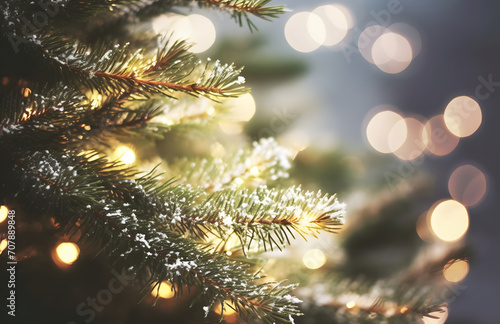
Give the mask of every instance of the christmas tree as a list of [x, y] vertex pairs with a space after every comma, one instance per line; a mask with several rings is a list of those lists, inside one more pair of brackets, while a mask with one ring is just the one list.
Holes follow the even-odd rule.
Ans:
[[[292, 168], [290, 153], [271, 138], [261, 138], [250, 144], [239, 138], [224, 137], [212, 127], [232, 118], [232, 99], [248, 94], [241, 68], [215, 60], [197, 58], [190, 42], [156, 34], [146, 23], [159, 14], [195, 5], [226, 12], [240, 24], [255, 29], [251, 16], [270, 19], [284, 13], [284, 7], [270, 5], [268, 0], [128, 1], [87, 1], [63, 0], [31, 2], [8, 1], [2, 5], [2, 95], [0, 103], [0, 148], [3, 154], [0, 171], [0, 197], [7, 220], [2, 224], [5, 245], [2, 260], [18, 271], [17, 296], [7, 320], [81, 323], [97, 320], [109, 323], [159, 322], [161, 313], [150, 314], [150, 306], [166, 295], [175, 295], [174, 305], [192, 305], [194, 311], [185, 311], [160, 321], [193, 323], [201, 321], [254, 321], [268, 323], [291, 323], [302, 311], [311, 314], [312, 321], [323, 322], [327, 318], [342, 322], [389, 321], [393, 323], [411, 323], [440, 310], [447, 297], [436, 294], [435, 284], [429, 277], [424, 287], [416, 278], [424, 272], [418, 269], [419, 263], [381, 281], [358, 276], [360, 264], [356, 259], [358, 236], [369, 237], [363, 230], [367, 217], [373, 228], [382, 229], [408, 207], [403, 202], [415, 193], [401, 190], [403, 196], [377, 202], [380, 206], [359, 212], [357, 225], [348, 226], [342, 244], [351, 258], [318, 279], [314, 276], [297, 276], [293, 266], [277, 269], [293, 281], [316, 287], [318, 282], [338, 295], [370, 296], [357, 303], [340, 297], [327, 303], [298, 290], [297, 294], [308, 302], [299, 310], [300, 299], [291, 293], [297, 285], [265, 277], [262, 269], [266, 251], [284, 251], [296, 238], [338, 233], [344, 220], [345, 206], [332, 195], [294, 185], [288, 178]], [[59, 300], [54, 314], [35, 305], [48, 285], [33, 283], [34, 271], [69, 299], [66, 306]], [[105, 315], [104, 307], [122, 299], [124, 305], [130, 305], [130, 296], [119, 295], [123, 288], [133, 286], [134, 302], [147, 298], [134, 312], [121, 319], [114, 310]], [[101, 288], [94, 297], [82, 298], [77, 280], [85, 285], [91, 282]], [[459, 248], [432, 261], [439, 267], [460, 254]], [[82, 249], [79, 267], [65, 271], [75, 258], [63, 258]], [[55, 252], [58, 263], [56, 271], [50, 258]], [[407, 261], [411, 263], [416, 254], [415, 246]], [[227, 317], [235, 311], [242, 319]], [[134, 166], [136, 156], [144, 163]]]

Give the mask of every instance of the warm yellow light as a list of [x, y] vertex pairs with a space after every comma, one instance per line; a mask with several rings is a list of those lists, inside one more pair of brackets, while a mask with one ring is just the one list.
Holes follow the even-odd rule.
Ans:
[[256, 104], [254, 99], [251, 94], [247, 93], [237, 98], [231, 99], [225, 102], [225, 106], [226, 106], [230, 109], [226, 118], [225, 119], [229, 121], [249, 121], [254, 115], [256, 111]]
[[207, 115], [211, 116], [215, 114], [215, 109], [213, 107], [209, 107], [206, 112], [207, 114]]
[[448, 318], [448, 308], [446, 307], [442, 307], [442, 311], [438, 311], [430, 313], [429, 315], [433, 316], [434, 318], [424, 316], [422, 319], [423, 324], [443, 324], [445, 323], [447, 318]]
[[220, 121], [219, 120], [218, 124], [221, 130], [225, 133], [229, 135], [234, 135], [242, 133], [243, 129], [242, 125], [238, 122]]
[[[224, 302], [224, 316], [230, 316], [236, 313], [236, 311], [232, 308], [234, 308], [233, 303], [230, 301], [228, 300]], [[220, 302], [217, 302], [214, 307], [214, 309], [213, 309], [216, 314], [221, 315], [222, 311], [222, 306]]]
[[251, 175], [255, 177], [259, 175], [259, 168], [255, 166], [251, 168], [249, 172]]
[[370, 63], [374, 64], [372, 56], [372, 49], [375, 42], [382, 35], [389, 31], [386, 28], [380, 25], [373, 25], [367, 27], [360, 35], [358, 39], [358, 49], [362, 56]]
[[349, 28], [349, 18], [345, 15], [348, 14], [348, 10], [346, 14], [346, 9], [341, 8], [341, 6], [337, 5], [323, 5], [314, 9], [312, 13], [316, 15], [321, 18], [326, 32], [326, 36], [322, 44], [326, 46], [332, 46], [337, 44], [341, 42], [345, 37]]
[[223, 145], [217, 142], [215, 142], [215, 143], [211, 145], [210, 150], [212, 157], [217, 158], [222, 158], [225, 154], [225, 149]]
[[3, 204], [0, 208], [0, 223], [4, 221], [7, 218], [8, 214], [8, 210], [9, 212], [8, 208], [4, 205]]
[[355, 301], [348, 301], [350, 302], [346, 303], [346, 308], [351, 309], [355, 308], [356, 306], [356, 305]]
[[169, 281], [164, 281], [160, 283], [159, 287], [156, 288], [152, 290], [151, 295], [155, 296], [154, 297], [158, 296], [160, 298], [167, 299], [171, 298], [175, 296], [174, 290], [172, 289], [172, 285]]
[[78, 257], [80, 252], [78, 246], [75, 244], [71, 242], [63, 242], [58, 245], [56, 249], [57, 256], [63, 263], [70, 264], [77, 260]]
[[211, 20], [206, 17], [202, 15], [197, 14], [193, 14], [186, 17], [190, 21], [191, 31], [191, 37], [189, 40], [193, 42], [194, 46], [189, 50], [194, 53], [199, 53], [203, 52], [207, 50], [214, 44], [216, 37], [216, 31], [214, 25]]
[[407, 136], [407, 127], [402, 117], [394, 111], [387, 110], [378, 113], [371, 119], [367, 126], [366, 133], [368, 141], [374, 149], [382, 153], [390, 153], [394, 152], [401, 147], [406, 140]]
[[471, 135], [480, 127], [482, 120], [482, 114], [480, 106], [475, 100], [467, 96], [459, 96], [450, 101], [445, 110], [444, 115], [444, 120], [446, 125], [450, 132], [459, 137], [466, 137]]
[[404, 314], [410, 309], [406, 306], [402, 306], [400, 309], [400, 313], [403, 314]]
[[447, 281], [454, 283], [462, 281], [467, 275], [469, 271], [469, 265], [467, 261], [463, 260], [453, 260], [449, 262], [446, 265], [443, 270], [443, 275]]
[[379, 37], [373, 44], [372, 51], [372, 56], [373, 62], [381, 71], [391, 74], [399, 73], [407, 68], [413, 59], [413, 55], [411, 45], [405, 37], [399, 34], [391, 32], [386, 32]]
[[194, 44], [190, 49], [191, 52], [200, 53], [209, 49], [215, 41], [216, 37], [216, 30], [211, 20], [204, 16], [197, 14], [193, 14], [188, 16], [184, 16], [176, 14], [167, 14], [156, 17], [152, 22], [152, 26], [154, 31], [159, 34], [169, 36], [171, 40], [181, 40], [186, 39]]
[[456, 136], [449, 131], [445, 124], [443, 115], [438, 115], [433, 117], [425, 124], [423, 134], [422, 132], [422, 137], [428, 151], [433, 154], [439, 156], [443, 156], [448, 154], [452, 152], [459, 143], [459, 137]]
[[311, 52], [319, 48], [326, 38], [326, 30], [322, 19], [315, 14], [308, 12], [298, 12], [289, 18], [285, 26], [285, 37], [290, 46], [297, 51], [306, 53]]
[[323, 266], [326, 262], [326, 257], [324, 253], [321, 250], [317, 249], [311, 249], [306, 252], [303, 257], [303, 262], [306, 267], [310, 269], [317, 269]]
[[227, 251], [224, 253], [228, 256], [231, 256], [233, 253], [231, 251]]
[[481, 202], [487, 191], [487, 180], [485, 174], [475, 166], [469, 165], [464, 165], [455, 169], [451, 175], [448, 184], [448, 188], [452, 198], [460, 202], [466, 206], [474, 206]]
[[401, 147], [394, 152], [397, 157], [402, 160], [414, 160], [421, 156], [425, 150], [426, 146], [423, 140], [422, 135], [424, 128], [424, 124], [419, 120], [413, 117], [409, 117], [397, 123], [403, 122], [406, 124], [407, 132], [407, 136], [405, 141]]
[[444, 241], [448, 241], [449, 242], [458, 240], [467, 232], [469, 225], [469, 219], [467, 209], [460, 203], [454, 200], [447, 200], [439, 203], [435, 208], [431, 210], [430, 222], [431, 228], [436, 237]]
[[23, 88], [22, 87], [21, 92], [24, 97], [28, 97], [31, 93], [31, 90], [28, 88]]
[[8, 243], [7, 239], [3, 239], [0, 243], [0, 255], [7, 247]]
[[244, 182], [244, 180], [239, 177], [238, 176], [235, 180], [234, 178], [234, 182], [237, 186], [241, 186]]
[[126, 164], [133, 164], [136, 158], [135, 154], [131, 149], [126, 146], [119, 146], [114, 152], [114, 156]]

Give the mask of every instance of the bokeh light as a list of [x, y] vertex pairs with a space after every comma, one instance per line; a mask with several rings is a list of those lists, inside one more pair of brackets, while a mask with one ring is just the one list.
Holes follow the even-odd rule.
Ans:
[[424, 324], [444, 324], [446, 321], [448, 317], [448, 308], [446, 307], [442, 307], [442, 311], [437, 311], [429, 313], [432, 317], [429, 317], [425, 316], [421, 319], [421, 323]]
[[249, 121], [254, 115], [256, 111], [256, 105], [255, 101], [253, 97], [249, 92], [237, 98], [231, 99], [225, 102], [225, 104], [229, 109], [226, 119], [229, 119], [233, 121]]
[[160, 283], [159, 287], [155, 288], [151, 291], [151, 295], [155, 297], [163, 298], [164, 299], [168, 299], [174, 297], [175, 294], [173, 289], [171, 283], [167, 281], [164, 281]]
[[80, 252], [79, 248], [75, 243], [69, 242], [63, 242], [58, 245], [56, 249], [56, 253], [59, 260], [66, 264], [71, 264], [78, 259]]
[[0, 223], [4, 221], [6, 220], [4, 219], [6, 219], [8, 215], [8, 211], [9, 211], [7, 207], [3, 205], [0, 208]]
[[465, 279], [469, 271], [469, 265], [467, 261], [463, 260], [452, 260], [446, 264], [443, 270], [443, 275], [446, 280], [450, 282], [455, 283], [459, 282]]
[[423, 140], [422, 135], [424, 128], [424, 123], [423, 118], [413, 117], [409, 117], [397, 123], [403, 122], [406, 124], [407, 134], [405, 141], [400, 148], [394, 151], [394, 153], [399, 159], [408, 161], [416, 159], [422, 155], [425, 150], [426, 146]]
[[347, 10], [339, 5], [323, 5], [314, 9], [312, 13], [316, 15], [322, 19], [325, 29], [326, 35], [322, 45], [327, 46], [333, 46], [341, 42], [345, 37], [349, 29], [349, 22], [351, 19]]
[[459, 137], [456, 136], [449, 131], [445, 124], [443, 115], [438, 115], [431, 118], [425, 125], [423, 133], [423, 139], [427, 149], [431, 154], [438, 156], [443, 156], [448, 154], [452, 152], [459, 143]]
[[451, 175], [448, 182], [448, 187], [451, 197], [468, 207], [476, 206], [485, 197], [487, 190], [487, 179], [484, 173], [476, 167], [468, 164], [469, 165], [463, 165], [455, 169]]
[[[234, 307], [231, 301], [228, 300], [224, 302], [224, 316], [231, 316], [236, 315], [236, 311], [233, 309]], [[213, 309], [216, 314], [221, 315], [222, 313], [222, 305], [219, 301], [214, 305], [214, 309]]]
[[367, 126], [366, 133], [367, 138], [371, 146], [376, 150], [382, 153], [392, 153], [399, 149], [405, 143], [407, 136], [407, 127], [401, 115], [393, 111], [386, 110], [378, 113], [372, 117]]
[[387, 29], [391, 32], [404, 36], [408, 40], [411, 45], [412, 53], [414, 58], [420, 53], [422, 46], [422, 42], [420, 34], [415, 28], [405, 23], [400, 22], [390, 25]]
[[8, 244], [8, 243], [7, 239], [3, 239], [0, 243], [0, 254], [7, 248]]
[[326, 262], [326, 257], [324, 253], [321, 250], [317, 249], [311, 249], [306, 252], [303, 256], [303, 262], [306, 267], [310, 269], [317, 269], [323, 266]]
[[413, 58], [412, 48], [408, 40], [403, 36], [399, 34], [391, 32], [386, 32], [376, 39], [372, 47], [371, 54], [373, 62], [379, 69], [386, 73], [393, 74], [399, 73], [406, 69], [410, 64]]
[[215, 41], [216, 37], [216, 31], [212, 21], [203, 15], [195, 14], [184, 16], [176, 14], [165, 14], [157, 17], [152, 21], [152, 26], [154, 31], [159, 34], [169, 36], [171, 35], [171, 40], [186, 40], [194, 45], [189, 50], [194, 53], [200, 53], [209, 49]]
[[372, 25], [363, 30], [358, 39], [358, 48], [362, 56], [370, 63], [375, 64], [372, 55], [372, 49], [375, 42], [378, 38], [387, 32], [386, 28], [380, 25]]
[[305, 53], [314, 51], [324, 43], [326, 38], [326, 29], [322, 19], [318, 16], [310, 12], [298, 12], [289, 18], [285, 26], [284, 33], [285, 31], [285, 37], [290, 46], [297, 51]]
[[482, 114], [480, 106], [475, 100], [467, 96], [459, 96], [450, 101], [445, 110], [444, 115], [444, 120], [446, 125], [450, 132], [459, 137], [466, 137], [472, 135], [480, 127], [482, 120]]
[[446, 200], [437, 203], [434, 208], [431, 208], [430, 213], [430, 227], [435, 236], [440, 239], [447, 242], [457, 241], [464, 236], [468, 229], [469, 225], [469, 216], [466, 207], [454, 200]]
[[123, 145], [116, 148], [113, 154], [113, 157], [120, 160], [122, 162], [126, 164], [133, 164], [136, 158], [134, 151], [128, 147]]

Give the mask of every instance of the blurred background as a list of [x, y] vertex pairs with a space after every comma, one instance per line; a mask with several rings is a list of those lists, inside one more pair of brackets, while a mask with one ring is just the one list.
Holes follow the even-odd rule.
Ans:
[[[443, 204], [439, 210], [453, 220], [443, 221], [443, 234], [449, 242], [462, 237], [462, 230], [473, 256], [469, 271], [461, 283], [464, 288], [454, 299], [446, 323], [496, 323], [500, 315], [497, 303], [500, 299], [500, 260], [498, 252], [500, 220], [494, 202], [498, 195], [495, 185], [499, 179], [500, 150], [497, 145], [500, 95], [500, 21], [496, 18], [500, 12], [500, 4], [495, 1], [382, 1], [290, 1], [285, 3], [290, 12], [270, 23], [258, 21], [259, 30], [250, 36], [245, 28], [238, 30], [220, 14], [207, 15], [213, 22], [218, 36], [206, 55], [230, 59], [247, 67], [245, 71], [258, 110], [250, 123], [252, 135], [275, 135], [299, 152], [299, 163], [326, 163], [325, 168], [331, 168], [329, 176], [319, 178], [326, 189], [336, 191], [342, 199], [347, 199], [349, 210], [361, 205], [367, 194], [352, 188], [357, 183], [376, 190], [394, 189], [395, 182], [424, 173], [432, 178], [432, 191], [419, 208], [426, 205], [430, 215], [440, 202], [451, 199], [465, 206], [469, 224], [460, 226], [461, 219], [453, 204]], [[343, 178], [341, 166], [346, 163], [363, 181]], [[273, 74], [259, 78], [267, 69], [274, 69]], [[324, 156], [340, 154], [342, 158]]]

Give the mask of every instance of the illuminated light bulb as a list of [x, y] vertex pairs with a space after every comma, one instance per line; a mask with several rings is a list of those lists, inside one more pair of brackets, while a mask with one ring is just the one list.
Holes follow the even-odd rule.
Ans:
[[[234, 308], [233, 303], [230, 301], [228, 300], [224, 302], [224, 316], [231, 316], [236, 314], [236, 311], [232, 308]], [[215, 305], [213, 310], [216, 314], [221, 315], [222, 313], [222, 304], [218, 301]]]
[[156, 288], [151, 291], [151, 295], [155, 297], [157, 296], [160, 298], [167, 299], [171, 298], [175, 296], [175, 292], [172, 288], [172, 284], [168, 281], [164, 281], [159, 284], [159, 287]]
[[444, 116], [444, 121], [450, 132], [459, 137], [466, 137], [474, 134], [481, 124], [482, 120], [482, 114], [480, 106], [475, 100], [467, 96], [459, 96], [450, 101], [450, 102], [445, 109]]
[[251, 168], [249, 172], [251, 175], [255, 177], [259, 175], [259, 168], [255, 166]]
[[294, 50], [305, 53], [312, 52], [321, 46], [326, 38], [326, 30], [322, 19], [315, 14], [308, 12], [298, 12], [289, 18], [285, 26], [284, 33], [285, 31], [285, 37], [288, 43]]
[[405, 141], [402, 146], [393, 152], [399, 159], [409, 161], [414, 160], [421, 156], [425, 150], [426, 146], [424, 142], [422, 137], [422, 133], [424, 129], [424, 123], [416, 118], [410, 117], [398, 122], [399, 123], [405, 122], [407, 130], [407, 136]]
[[303, 257], [303, 262], [306, 267], [310, 269], [317, 269], [322, 267], [326, 262], [326, 257], [324, 253], [321, 250], [317, 249], [311, 249], [306, 252]]
[[367, 138], [371, 146], [376, 150], [382, 153], [393, 153], [403, 145], [407, 137], [407, 127], [402, 117], [394, 111], [386, 110], [387, 111], [382, 111], [373, 116], [367, 126], [366, 131]]
[[314, 9], [312, 13], [316, 15], [322, 19], [326, 32], [326, 36], [321, 45], [328, 46], [332, 46], [337, 44], [341, 42], [345, 37], [349, 28], [348, 18], [346, 15], [347, 8], [346, 10], [344, 6], [344, 10], [338, 5], [323, 5]]
[[462, 281], [467, 275], [469, 271], [469, 265], [467, 261], [463, 260], [452, 260], [446, 264], [443, 270], [443, 275], [447, 281], [454, 283], [456, 283]]
[[433, 318], [425, 316], [422, 319], [423, 324], [444, 324], [446, 321], [448, 317], [448, 308], [446, 307], [442, 307], [442, 311], [436, 311], [428, 314], [434, 317]]
[[210, 150], [212, 157], [217, 158], [222, 158], [225, 154], [225, 149], [223, 145], [217, 142], [213, 144], [212, 143]]
[[119, 146], [114, 152], [114, 156], [126, 164], [133, 164], [136, 158], [135, 154], [131, 149], [126, 146]]
[[76, 261], [79, 255], [80, 251], [77, 245], [71, 242], [63, 242], [58, 245], [56, 249], [57, 256], [59, 260], [66, 264], [71, 264], [75, 261]]
[[463, 237], [467, 231], [469, 226], [469, 218], [467, 210], [462, 204], [454, 200], [446, 200], [437, 203], [434, 208], [431, 208], [430, 213], [430, 227], [435, 236], [443, 241], [450, 242], [456, 241]]
[[244, 180], [242, 178], [238, 177], [233, 180], [234, 182], [237, 186], [241, 186], [244, 182]]
[[21, 92], [24, 97], [28, 97], [31, 93], [31, 90], [28, 88], [23, 88], [22, 87]]
[[400, 313], [403, 314], [404, 314], [410, 309], [406, 306], [402, 306], [400, 309]]
[[6, 219], [8, 215], [8, 210], [9, 212], [8, 208], [4, 205], [3, 204], [0, 208], [0, 223], [4, 221], [6, 220], [4, 219]]
[[355, 308], [356, 306], [356, 302], [354, 301], [348, 301], [350, 302], [346, 303], [346, 308], [351, 309]]
[[372, 55], [372, 49], [374, 44], [378, 39], [382, 35], [389, 31], [384, 27], [380, 25], [372, 25], [363, 30], [358, 39], [358, 49], [365, 60], [375, 65]]
[[7, 248], [8, 244], [8, 243], [7, 239], [3, 239], [0, 243], [0, 254]]
[[455, 169], [451, 175], [447, 185], [452, 198], [460, 202], [467, 207], [475, 206], [483, 200], [487, 192], [487, 180], [485, 174], [475, 166], [469, 165], [464, 165]]
[[411, 46], [408, 40], [404, 36], [391, 32], [386, 32], [379, 37], [373, 44], [372, 49], [372, 59], [374, 64], [381, 70], [386, 73], [393, 74], [399, 73], [406, 69], [410, 64], [413, 58], [413, 54]]
[[209, 107], [206, 112], [207, 114], [207, 115], [211, 116], [215, 114], [215, 109], [213, 107]]
[[424, 129], [422, 135], [423, 141], [426, 146], [427, 150], [432, 154], [438, 156], [443, 156], [448, 154], [452, 152], [459, 143], [459, 137], [456, 136], [449, 131], [445, 124], [443, 115], [438, 115], [433, 117], [425, 124]]
[[224, 253], [228, 256], [231, 256], [233, 253], [231, 251], [227, 251]]

